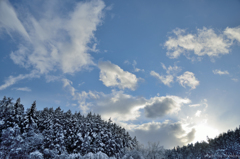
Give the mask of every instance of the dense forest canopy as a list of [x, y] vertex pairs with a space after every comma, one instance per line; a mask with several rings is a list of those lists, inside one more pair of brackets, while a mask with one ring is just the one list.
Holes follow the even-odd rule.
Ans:
[[205, 141], [189, 144], [182, 147], [177, 146], [172, 149], [165, 149], [158, 143], [149, 143], [149, 148], [139, 144], [136, 137], [132, 138], [126, 130], [111, 121], [111, 118], [107, 121], [102, 120], [100, 114], [93, 114], [90, 112], [85, 116], [78, 112], [73, 113], [69, 109], [66, 113], [59, 107], [55, 109], [46, 107], [42, 110], [37, 110], [36, 105], [36, 101], [34, 101], [30, 108], [25, 111], [23, 106], [20, 102], [20, 97], [14, 103], [12, 98], [8, 98], [4, 97], [0, 102], [0, 158], [62, 158], [79, 159], [83, 158], [98, 159], [106, 159], [110, 158], [114, 159], [151, 159], [166, 158], [173, 159], [214, 158], [240, 158], [240, 128], [223, 133], [213, 139], [207, 137], [207, 142]]
[[44, 158], [53, 158], [56, 156], [76, 153], [80, 153], [81, 155], [85, 155], [91, 152], [96, 153], [100, 151], [108, 155], [117, 157], [121, 156], [126, 149], [133, 149], [137, 143], [136, 137], [132, 138], [126, 130], [112, 122], [111, 119], [107, 121], [102, 120], [100, 115], [92, 114], [91, 112], [84, 116], [79, 112], [72, 113], [70, 110], [63, 112], [60, 107], [56, 109], [46, 107], [42, 110], [36, 110], [36, 101], [34, 101], [31, 107], [24, 112], [24, 107], [20, 102], [20, 97], [14, 104], [11, 98], [4, 97], [0, 102], [0, 128], [1, 156], [4, 158], [8, 156], [13, 157], [25, 157], [33, 152], [38, 151], [43, 154]]

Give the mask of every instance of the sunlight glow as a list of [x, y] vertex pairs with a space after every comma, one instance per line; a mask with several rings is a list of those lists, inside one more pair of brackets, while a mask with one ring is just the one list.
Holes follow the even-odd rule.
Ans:
[[213, 138], [215, 137], [220, 133], [219, 130], [212, 127], [207, 124], [207, 121], [206, 123], [202, 123], [196, 126], [195, 127], [196, 131], [195, 136], [195, 140], [194, 138], [193, 143], [198, 142], [196, 141], [200, 142], [204, 140], [205, 141], [207, 141], [207, 135], [209, 138]]

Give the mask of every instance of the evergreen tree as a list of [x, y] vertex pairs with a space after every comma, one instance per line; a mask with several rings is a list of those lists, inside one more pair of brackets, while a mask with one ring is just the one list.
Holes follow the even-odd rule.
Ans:
[[20, 129], [16, 123], [14, 126], [15, 127], [8, 127], [8, 128], [3, 130], [2, 133], [1, 139], [0, 152], [0, 158], [26, 158], [27, 154], [26, 153], [26, 149], [24, 146], [24, 140], [21, 136]]
[[100, 115], [92, 114], [91, 112], [85, 117], [79, 112], [72, 114], [70, 110], [64, 113], [59, 106], [55, 111], [53, 108], [45, 108], [40, 111], [36, 111], [36, 101], [34, 101], [31, 107], [24, 113], [24, 107], [20, 102], [20, 98], [17, 99], [15, 104], [13, 104], [12, 99], [4, 97], [0, 102], [0, 145], [0, 158], [32, 158], [66, 158], [67, 154], [78, 153], [80, 157], [85, 155], [94, 156], [91, 152], [99, 156], [105, 156], [97, 152], [101, 152], [109, 156], [120, 158], [123, 154], [125, 148], [131, 149], [137, 145], [137, 141], [136, 136], [133, 140], [127, 131], [124, 129], [112, 122], [111, 118], [107, 121], [102, 120]]
[[19, 97], [16, 101], [16, 103], [14, 105], [14, 122], [17, 123], [21, 130], [21, 132], [23, 132], [23, 128], [24, 126], [23, 122], [24, 116], [24, 106], [20, 103], [20, 99]]
[[26, 116], [24, 117], [23, 128], [24, 130], [22, 131], [27, 132], [31, 130], [38, 130], [37, 127], [38, 120], [36, 116], [36, 101], [34, 101], [31, 107], [29, 108], [31, 109], [27, 109]]

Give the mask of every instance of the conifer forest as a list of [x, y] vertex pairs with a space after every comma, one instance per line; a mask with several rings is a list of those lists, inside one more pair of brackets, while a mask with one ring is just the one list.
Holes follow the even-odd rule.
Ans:
[[42, 110], [37, 110], [35, 100], [29, 109], [24, 110], [24, 106], [20, 103], [20, 97], [13, 103], [13, 99], [4, 97], [0, 102], [0, 158], [29, 158], [40, 159], [44, 158], [89, 159], [156, 159], [160, 158], [179, 159], [210, 158], [214, 159], [223, 158], [240, 158], [240, 128], [223, 133], [213, 139], [207, 137], [207, 142], [204, 141], [186, 145], [182, 147], [177, 146], [172, 149], [164, 149], [164, 145], [160, 145], [160, 143], [149, 143], [148, 147], [141, 146], [136, 137], [131, 137], [125, 129], [112, 122], [111, 119], [107, 121], [102, 120], [100, 114], [93, 114], [90, 112], [85, 116], [78, 112], [72, 113], [69, 109], [66, 113], [59, 107], [56, 109], [46, 107]]

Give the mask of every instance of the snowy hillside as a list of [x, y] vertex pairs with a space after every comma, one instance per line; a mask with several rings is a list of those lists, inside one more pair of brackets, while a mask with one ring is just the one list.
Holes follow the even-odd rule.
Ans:
[[36, 111], [36, 102], [33, 103], [30, 109], [25, 112], [24, 107], [20, 102], [20, 97], [14, 104], [11, 98], [4, 97], [0, 102], [0, 132], [1, 136], [0, 140], [1, 144], [0, 151], [1, 149], [1, 158], [25, 158], [29, 156], [42, 156], [45, 158], [51, 158], [63, 156], [72, 156], [73, 159], [75, 154], [81, 155], [83, 156], [92, 153], [102, 152], [111, 157], [121, 157], [127, 149], [133, 149], [137, 143], [136, 137], [132, 138], [126, 130], [112, 122], [110, 118], [108, 122], [101, 119], [101, 116], [90, 113], [85, 117], [79, 112], [71, 113], [71, 111], [63, 112], [59, 106], [55, 111], [53, 108], [44, 108], [44, 110]]
[[91, 112], [84, 116], [79, 112], [71, 113], [71, 111], [63, 112], [60, 107], [54, 110], [53, 108], [46, 108], [38, 111], [36, 108], [36, 102], [33, 102], [31, 108], [24, 111], [24, 107], [20, 102], [20, 98], [13, 104], [13, 99], [4, 97], [0, 102], [0, 158], [31, 158], [40, 159], [44, 158], [83, 159], [157, 159], [166, 158], [173, 159], [177, 158], [179, 159], [210, 158], [214, 159], [219, 158], [240, 158], [240, 128], [237, 128], [233, 131], [229, 131], [221, 134], [217, 137], [213, 139], [208, 138], [208, 142], [203, 141], [181, 147], [177, 146], [170, 150], [166, 150], [158, 143], [149, 143], [148, 147], [139, 144], [135, 136], [133, 139], [126, 130], [112, 122], [111, 119], [107, 121], [102, 120], [100, 115], [92, 114]]

